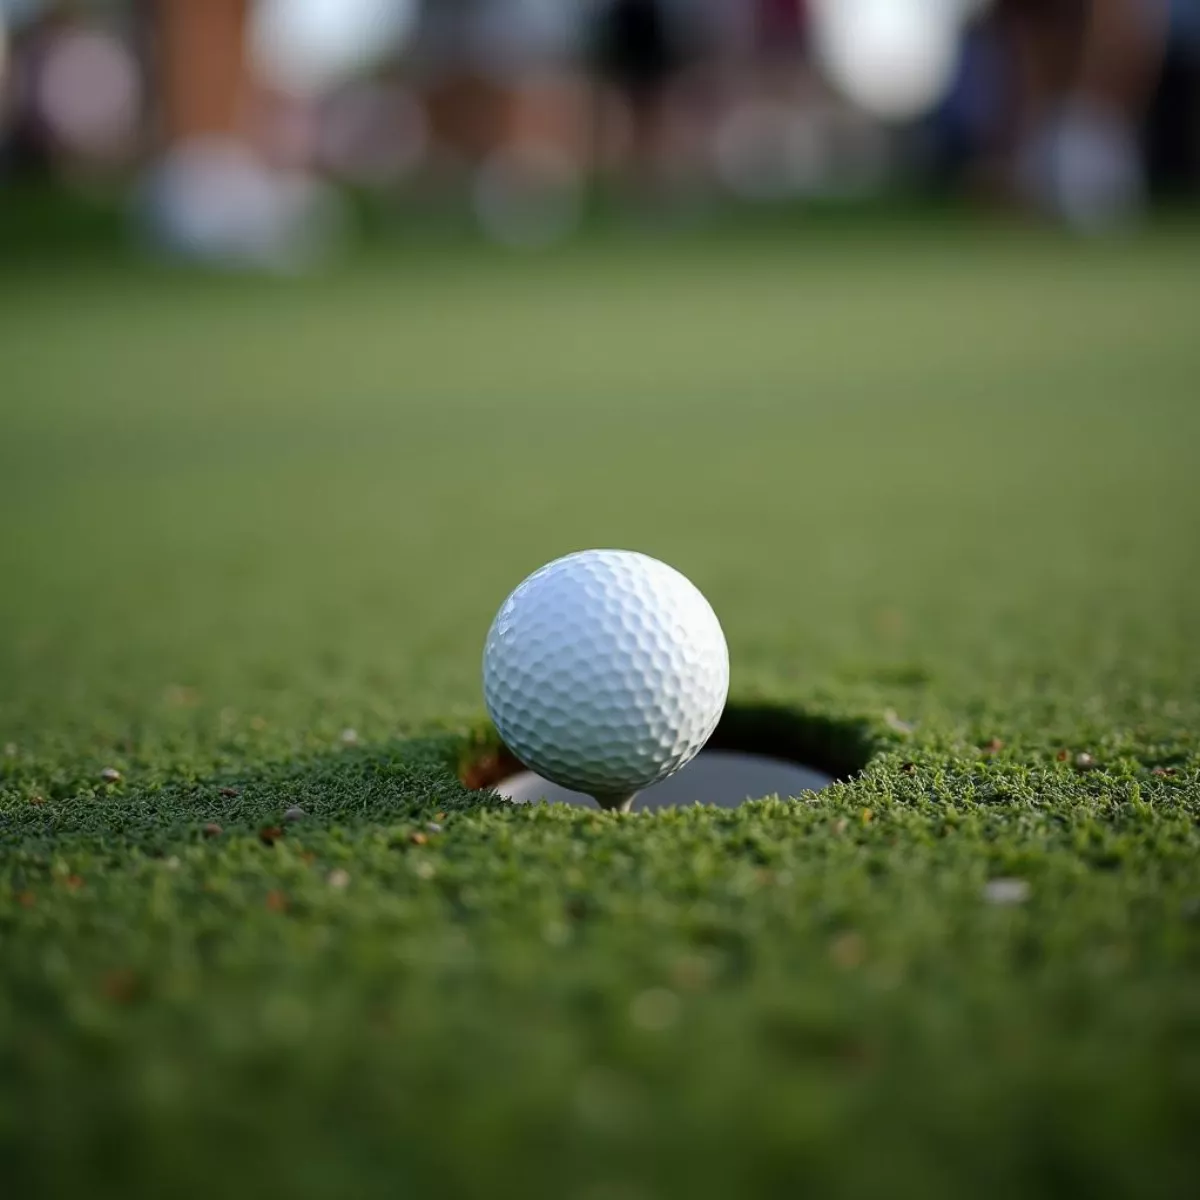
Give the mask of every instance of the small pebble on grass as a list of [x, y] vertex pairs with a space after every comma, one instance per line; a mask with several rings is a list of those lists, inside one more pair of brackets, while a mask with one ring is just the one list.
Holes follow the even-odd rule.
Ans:
[[291, 806], [285, 812], [283, 816], [284, 821], [290, 823], [294, 823], [303, 819], [307, 814], [300, 806]]
[[998, 905], [1016, 905], [1027, 901], [1031, 893], [1030, 884], [1025, 880], [1014, 878], [997, 878], [987, 882], [983, 890], [983, 897], [987, 903]]

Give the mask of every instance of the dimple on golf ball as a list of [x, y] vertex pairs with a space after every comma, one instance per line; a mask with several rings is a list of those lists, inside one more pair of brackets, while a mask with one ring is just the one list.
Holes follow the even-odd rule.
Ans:
[[719, 621], [703, 594], [682, 574], [656, 559], [629, 550], [588, 550], [557, 559], [528, 576], [504, 601], [489, 631], [483, 657], [483, 680], [486, 705], [504, 743], [524, 764], [557, 784], [601, 798], [623, 798], [666, 778], [692, 759], [707, 741], [722, 714], [728, 690], [729, 666], [726, 642]]

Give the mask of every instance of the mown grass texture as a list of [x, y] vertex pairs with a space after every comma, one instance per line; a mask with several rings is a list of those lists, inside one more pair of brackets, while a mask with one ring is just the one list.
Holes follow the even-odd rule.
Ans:
[[[613, 238], [530, 261], [462, 251], [391, 253], [308, 282], [208, 279], [104, 263], [12, 275], [0, 293], [0, 1150], [13, 1194], [525, 1195], [575, 1198], [821, 1194], [1184, 1194], [1195, 1173], [1200, 1091], [1200, 710], [1195, 231], [1179, 226], [1104, 246], [962, 226], [852, 229], [665, 243]], [[730, 641], [735, 706], [777, 706], [862, 747], [862, 774], [816, 797], [630, 818], [508, 806], [458, 783], [455, 769], [486, 737], [477, 674], [483, 634], [504, 593], [542, 560], [585, 545], [629, 545], [677, 564], [710, 595]]]

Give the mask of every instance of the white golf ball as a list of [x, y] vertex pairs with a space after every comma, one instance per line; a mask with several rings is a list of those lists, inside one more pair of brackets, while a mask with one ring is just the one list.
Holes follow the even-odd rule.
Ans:
[[718, 619], [702, 593], [684, 576], [662, 562], [634, 551], [592, 550], [567, 555], [539, 569], [522, 582], [503, 603], [489, 631], [483, 657], [483, 681], [487, 708], [505, 744], [527, 766], [562, 786], [603, 798], [620, 799], [667, 777], [691, 760], [706, 742], [722, 714], [728, 690], [729, 666], [726, 642]]

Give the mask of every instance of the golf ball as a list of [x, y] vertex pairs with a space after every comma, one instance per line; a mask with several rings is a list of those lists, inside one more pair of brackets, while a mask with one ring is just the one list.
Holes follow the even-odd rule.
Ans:
[[525, 765], [564, 787], [602, 797], [628, 796], [669, 776], [692, 759], [709, 738], [722, 713], [728, 690], [729, 665], [725, 637], [714, 611], [700, 591], [678, 571], [642, 553], [616, 550], [589, 550], [559, 558], [531, 574], [504, 601], [489, 631], [483, 657], [483, 682], [487, 708], [505, 744]]

